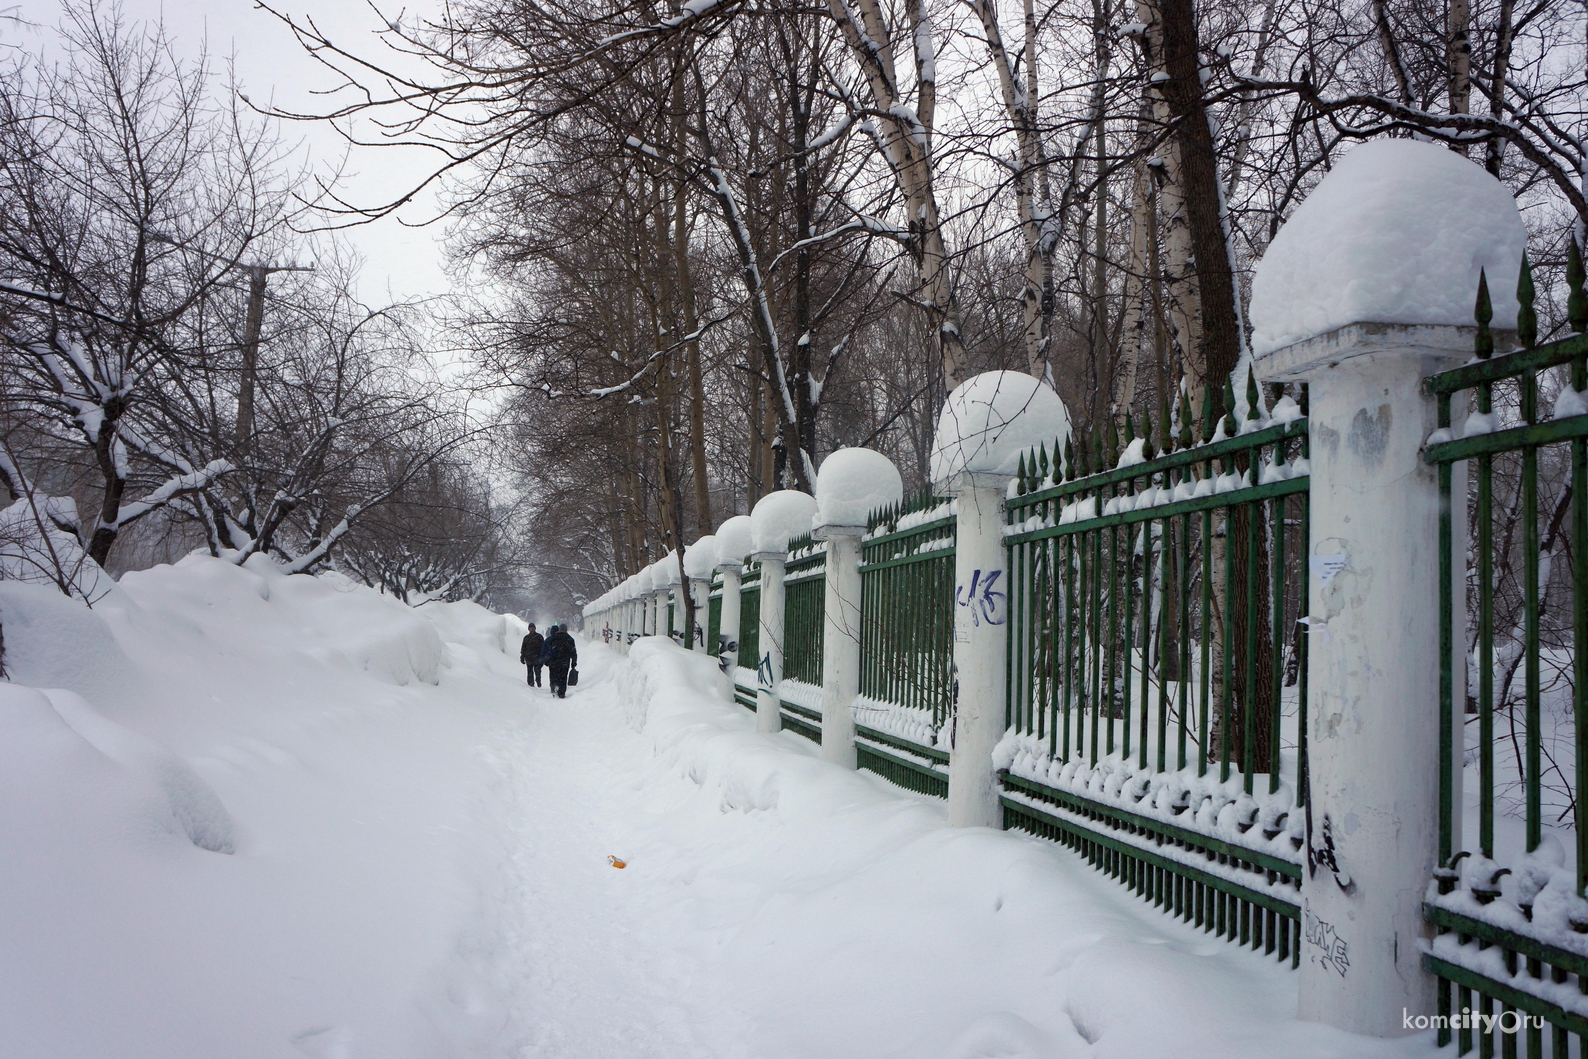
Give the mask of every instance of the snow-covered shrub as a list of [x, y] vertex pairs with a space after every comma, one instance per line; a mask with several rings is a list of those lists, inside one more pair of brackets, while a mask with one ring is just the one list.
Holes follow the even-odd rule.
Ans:
[[110, 591], [114, 581], [84, 551], [76, 529], [79, 523], [75, 502], [70, 498], [35, 494], [23, 497], [0, 511], [0, 580], [49, 585], [62, 593], [93, 603]]

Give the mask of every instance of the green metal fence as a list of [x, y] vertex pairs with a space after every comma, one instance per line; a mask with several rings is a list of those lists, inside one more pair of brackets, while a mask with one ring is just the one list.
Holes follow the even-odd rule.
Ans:
[[[760, 621], [760, 568], [758, 563], [747, 563], [741, 577], [741, 602], [738, 656], [742, 667], [754, 669], [760, 657], [759, 635]], [[750, 688], [752, 701], [755, 688]]]
[[1265, 414], [1255, 381], [1248, 377], [1244, 419], [1238, 421], [1233, 392], [1207, 394], [1199, 431], [1184, 407], [1177, 437], [1164, 409], [1155, 445], [1149, 423], [1139, 439], [1128, 416], [1122, 445], [1114, 431], [1052, 460], [1045, 446], [1024, 462], [1006, 512], [1010, 597], [1008, 727], [1003, 746], [1005, 823], [1062, 840], [1160, 906], [1219, 934], [1297, 963], [1305, 763], [1306, 641], [1293, 633], [1306, 605], [1307, 429], [1303, 408], [1286, 396]]
[[783, 676], [818, 688], [822, 681], [822, 650], [824, 634], [825, 585], [825, 545], [805, 535], [790, 542], [785, 573], [785, 614]]
[[[1426, 446], [1425, 459], [1436, 466], [1441, 497], [1441, 736], [1439, 865], [1436, 892], [1423, 911], [1440, 932], [1422, 964], [1438, 978], [1439, 1041], [1492, 1056], [1497, 1042], [1511, 1056], [1521, 1044], [1527, 1056], [1568, 1056], [1575, 1035], [1578, 1056], [1588, 1056], [1588, 846], [1584, 804], [1578, 799], [1588, 767], [1588, 657], [1588, 381], [1588, 307], [1581, 256], [1573, 240], [1567, 270], [1570, 337], [1538, 346], [1533, 278], [1525, 256], [1519, 286], [1518, 351], [1496, 358], [1486, 277], [1480, 277], [1476, 362], [1426, 378], [1425, 387], [1437, 400], [1439, 429]], [[1458, 518], [1471, 534], [1468, 607], [1458, 607], [1452, 577], [1464, 557], [1455, 540]], [[1517, 1021], [1523, 1014], [1542, 1018], [1521, 1032], [1502, 1033], [1463, 1012]], [[1454, 485], [1463, 462], [1471, 481], [1462, 498]], [[1459, 694], [1467, 671], [1477, 686]]]
[[953, 677], [952, 646], [955, 521], [950, 501], [925, 493], [872, 515], [861, 549], [862, 620], [860, 696], [855, 708], [858, 764], [908, 788], [946, 797], [948, 753], [937, 742], [948, 719]]
[[708, 598], [708, 608], [706, 638], [709, 653], [715, 652], [720, 642], [719, 638], [723, 587], [720, 572], [713, 573]]

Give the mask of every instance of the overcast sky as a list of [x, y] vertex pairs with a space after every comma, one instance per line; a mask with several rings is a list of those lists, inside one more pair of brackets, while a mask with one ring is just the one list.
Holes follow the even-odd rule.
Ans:
[[[275, 18], [247, 0], [121, 0], [127, 20], [163, 20], [181, 55], [196, 58], [206, 41], [216, 69], [224, 75], [226, 61], [234, 56], [238, 80], [256, 106], [272, 100], [282, 109], [307, 111], [326, 105], [310, 93], [333, 86], [331, 74], [307, 56], [288, 30]], [[386, 301], [388, 288], [398, 299], [444, 293], [450, 285], [444, 269], [441, 224], [412, 229], [390, 218], [348, 231], [346, 237], [366, 258], [360, 288], [365, 301]], [[425, 172], [425, 157], [396, 150], [364, 148], [348, 158], [344, 194], [360, 204], [385, 202], [410, 188]], [[376, 55], [381, 48], [373, 33], [383, 22], [364, 0], [283, 0], [278, 8], [297, 17], [310, 15], [324, 32]], [[322, 123], [285, 123], [281, 131], [285, 144], [301, 144], [302, 154], [324, 170], [335, 169], [347, 149], [344, 139]], [[12, 10], [26, 21], [46, 27], [43, 32], [13, 31], [5, 34], [31, 52], [48, 48], [60, 16], [59, 0], [13, 0]], [[405, 208], [401, 219], [414, 223], [435, 215], [435, 200], [428, 197]], [[440, 8], [439, 0], [408, 0], [398, 9], [406, 21], [416, 13]]]

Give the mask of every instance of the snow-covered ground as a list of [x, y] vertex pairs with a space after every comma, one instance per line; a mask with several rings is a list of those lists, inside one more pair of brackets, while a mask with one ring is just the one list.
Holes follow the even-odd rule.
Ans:
[[1404, 1056], [1433, 1054], [1430, 1035], [1384, 1044], [1295, 1021], [1294, 973], [1155, 913], [1059, 847], [1017, 833], [947, 829], [942, 803], [821, 762], [813, 745], [792, 734], [757, 736], [750, 712], [717, 699], [714, 663], [659, 639], [639, 642], [628, 659], [582, 643], [581, 683], [564, 702], [524, 688], [514, 622], [465, 603], [409, 608], [333, 578], [283, 577], [258, 559], [246, 570], [199, 557], [126, 577], [92, 612], [46, 589], [0, 582], [0, 609], [12, 682], [0, 691], [0, 1056], [55, 1057], [633, 1057]]

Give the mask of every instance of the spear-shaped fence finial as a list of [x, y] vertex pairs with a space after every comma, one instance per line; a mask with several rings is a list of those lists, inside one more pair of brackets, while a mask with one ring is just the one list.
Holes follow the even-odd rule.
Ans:
[[1536, 345], [1538, 322], [1535, 306], [1536, 292], [1528, 256], [1524, 250], [1522, 257], [1517, 289], [1517, 294], [1519, 306], [1517, 324], [1518, 340], [1523, 348], [1532, 348]]
[[1475, 340], [1475, 353], [1479, 359], [1488, 359], [1493, 355], [1495, 347], [1494, 338], [1489, 326], [1493, 316], [1493, 309], [1487, 283], [1485, 271], [1481, 268], [1474, 314], [1477, 325], [1477, 332]]
[[1167, 454], [1173, 451], [1174, 441], [1173, 428], [1167, 392], [1159, 392], [1159, 416], [1160, 430], [1159, 449], [1161, 453]]

